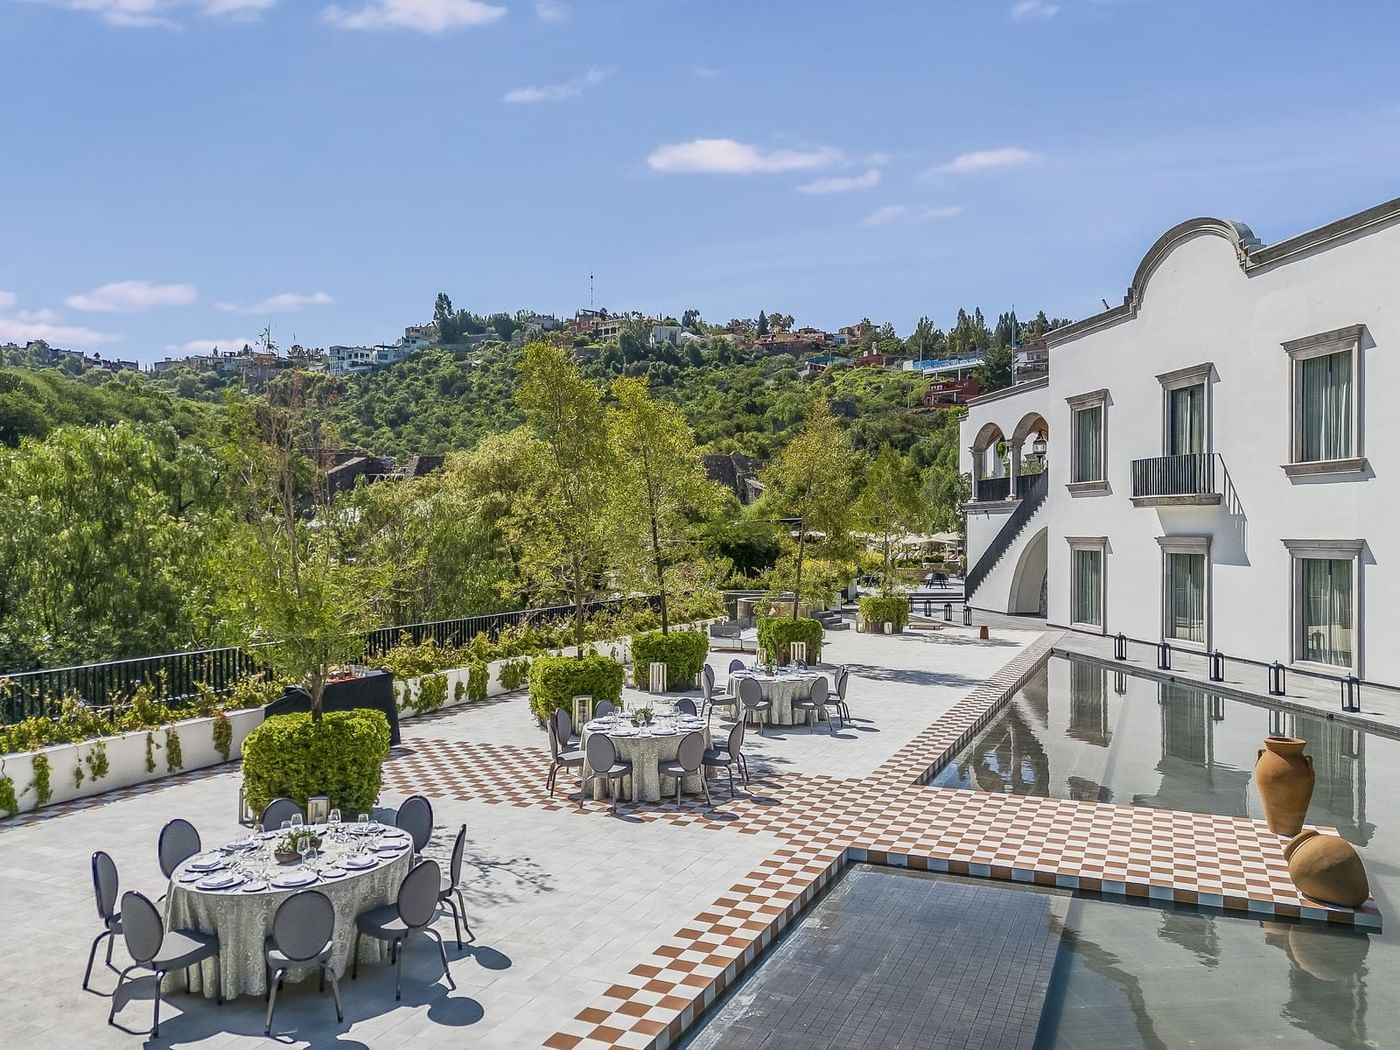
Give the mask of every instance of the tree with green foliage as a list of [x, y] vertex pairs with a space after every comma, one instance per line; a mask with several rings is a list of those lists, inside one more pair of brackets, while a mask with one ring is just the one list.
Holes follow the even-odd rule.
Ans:
[[884, 446], [875, 457], [865, 475], [865, 482], [855, 508], [856, 519], [863, 528], [874, 534], [879, 543], [882, 556], [882, 593], [889, 595], [894, 589], [893, 553], [896, 543], [904, 536], [926, 526], [931, 515], [919, 474], [911, 462], [890, 446]]
[[450, 298], [446, 292], [440, 292], [437, 296], [434, 310], [433, 319], [438, 328], [439, 339], [441, 343], [449, 345], [459, 342], [461, 334], [457, 313], [453, 309], [453, 305]]
[[765, 312], [760, 310], [756, 325], [756, 336], [764, 336], [769, 334], [769, 323]]
[[626, 377], [615, 380], [611, 391], [617, 406], [608, 412], [608, 430], [615, 467], [610, 504], [618, 555], [617, 564], [623, 577], [631, 576], [659, 596], [662, 634], [669, 632], [668, 600], [679, 565], [694, 561], [697, 545], [695, 519], [712, 514], [720, 504], [720, 489], [708, 479], [690, 428], [676, 406], [651, 398], [644, 380]]
[[586, 607], [599, 591], [610, 567], [611, 538], [605, 515], [613, 470], [600, 388], [582, 377], [572, 358], [560, 348], [543, 342], [526, 345], [520, 367], [520, 384], [516, 396], [532, 435], [539, 441], [537, 485], [532, 501], [511, 518], [519, 547], [521, 573], [539, 592], [563, 592], [575, 610], [575, 643], [581, 656], [585, 639]]
[[296, 383], [290, 383], [263, 403], [234, 399], [230, 405], [230, 441], [226, 454], [232, 471], [231, 487], [240, 505], [243, 523], [227, 543], [211, 553], [211, 571], [219, 583], [217, 613], [231, 645], [259, 646], [258, 655], [280, 677], [303, 684], [311, 695], [312, 720], [320, 721], [325, 687], [333, 666], [355, 660], [364, 650], [364, 632], [375, 626], [373, 614], [387, 565], [359, 563], [342, 557], [340, 539], [344, 525], [329, 502], [319, 453], [324, 440], [319, 417]]
[[973, 372], [982, 392], [986, 393], [1010, 386], [1014, 379], [1015, 352], [1009, 344], [1003, 345], [993, 344], [984, 351], [982, 361]]
[[827, 402], [816, 398], [797, 433], [763, 474], [766, 490], [763, 501], [775, 516], [790, 521], [794, 536], [792, 617], [798, 617], [802, 590], [804, 562], [812, 533], [820, 533], [825, 548], [835, 550], [847, 539], [853, 519], [857, 456], [852, 452]]

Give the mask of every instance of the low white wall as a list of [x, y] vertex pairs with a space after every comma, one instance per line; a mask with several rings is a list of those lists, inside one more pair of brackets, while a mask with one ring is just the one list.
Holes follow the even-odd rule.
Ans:
[[[47, 756], [50, 766], [50, 788], [52, 793], [47, 805], [53, 805], [169, 777], [166, 750], [166, 728], [153, 730], [155, 771], [147, 772], [146, 752], [148, 731], [140, 730], [78, 743], [53, 745], [34, 752], [0, 756], [0, 775], [12, 779], [21, 813], [38, 808], [37, 794], [33, 787], [33, 760], [36, 755]], [[202, 717], [180, 721], [170, 726], [179, 736], [182, 764], [176, 772], [206, 768], [226, 761], [213, 745], [213, 717]], [[243, 740], [249, 732], [263, 721], [262, 708], [226, 712], [232, 731], [229, 760], [240, 758]], [[109, 769], [106, 776], [94, 782], [84, 761], [99, 740], [105, 747]], [[83, 781], [75, 787], [73, 771], [81, 765]]]

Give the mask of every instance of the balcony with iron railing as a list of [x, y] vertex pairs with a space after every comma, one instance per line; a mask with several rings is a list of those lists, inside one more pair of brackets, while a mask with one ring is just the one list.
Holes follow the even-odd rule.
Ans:
[[975, 481], [974, 492], [975, 501], [980, 503], [1003, 502], [1012, 499], [1011, 490], [1012, 478], [1008, 476], [979, 478]]
[[1196, 453], [1134, 460], [1132, 464], [1132, 501], [1135, 506], [1212, 505], [1221, 504], [1224, 472], [1218, 453]]

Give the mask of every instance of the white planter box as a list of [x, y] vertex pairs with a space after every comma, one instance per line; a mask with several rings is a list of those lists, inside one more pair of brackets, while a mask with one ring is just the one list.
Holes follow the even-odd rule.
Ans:
[[[147, 731], [140, 730], [103, 738], [109, 767], [108, 774], [96, 782], [91, 779], [86, 764], [82, 765], [83, 779], [80, 785], [74, 786], [74, 770], [93, 749], [98, 740], [56, 745], [33, 752], [0, 757], [0, 773], [13, 781], [21, 813], [37, 808], [36, 794], [30, 787], [33, 777], [33, 758], [35, 754], [46, 755], [50, 764], [50, 806], [164, 778], [171, 775], [166, 762], [166, 728], [150, 731], [156, 745], [152, 753], [157, 767], [153, 773], [147, 771], [146, 760]], [[179, 736], [182, 764], [178, 772], [205, 768], [224, 763], [223, 757], [213, 746], [213, 717], [202, 717], [177, 722], [171, 726]], [[242, 742], [249, 732], [263, 721], [262, 708], [225, 712], [231, 723], [230, 761], [240, 758]]]

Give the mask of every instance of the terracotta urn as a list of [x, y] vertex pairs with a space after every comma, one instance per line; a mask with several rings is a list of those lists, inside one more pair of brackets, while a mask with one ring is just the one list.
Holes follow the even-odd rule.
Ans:
[[1315, 778], [1311, 757], [1303, 754], [1306, 740], [1292, 737], [1268, 736], [1265, 740], [1265, 747], [1259, 750], [1253, 776], [1268, 826], [1275, 834], [1293, 836], [1301, 830], [1314, 788]]
[[1363, 863], [1351, 844], [1334, 835], [1325, 835], [1310, 829], [1295, 836], [1285, 848], [1284, 853], [1290, 876], [1301, 893], [1317, 901], [1353, 908], [1363, 905], [1370, 896], [1368, 880]]

